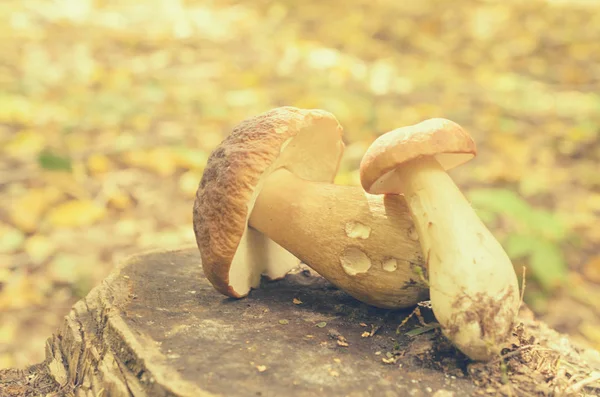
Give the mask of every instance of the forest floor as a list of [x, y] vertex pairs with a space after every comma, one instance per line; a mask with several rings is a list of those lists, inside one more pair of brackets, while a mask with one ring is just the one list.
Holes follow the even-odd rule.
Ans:
[[546, 323], [578, 341], [600, 349], [600, 39], [600, 5], [585, 2], [441, 1], [408, 2], [359, 0], [320, 2], [271, 1], [237, 2], [232, 1], [112, 0], [3, 0], [0, 5], [0, 275], [0, 368], [23, 367], [43, 360], [45, 340], [54, 332], [72, 305], [108, 274], [116, 262], [137, 251], [195, 243], [191, 223], [193, 198], [208, 154], [239, 121], [280, 105], [325, 109], [335, 114], [345, 130], [346, 149], [337, 184], [358, 184], [357, 167], [363, 152], [378, 134], [433, 117], [447, 117], [466, 127], [478, 144], [479, 156], [451, 174], [518, 266], [527, 266], [526, 304]]

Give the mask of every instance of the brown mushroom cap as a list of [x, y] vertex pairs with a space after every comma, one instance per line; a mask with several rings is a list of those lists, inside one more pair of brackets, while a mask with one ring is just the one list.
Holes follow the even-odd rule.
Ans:
[[299, 264], [299, 260], [290, 253], [259, 232], [248, 227], [248, 220], [265, 178], [276, 169], [285, 168], [299, 177], [307, 180], [331, 183], [336, 175], [344, 148], [341, 126], [332, 114], [321, 110], [307, 110], [290, 107], [280, 107], [241, 122], [223, 142], [210, 155], [196, 195], [193, 212], [193, 223], [197, 244], [201, 254], [203, 270], [214, 287], [223, 294], [234, 297], [243, 297], [253, 288], [257, 287], [263, 274], [272, 279], [280, 278]]
[[432, 118], [415, 125], [399, 128], [384, 134], [377, 138], [369, 148], [361, 161], [360, 170], [361, 184], [366, 191], [372, 194], [399, 194], [397, 183], [388, 183], [394, 169], [402, 164], [420, 157], [429, 156], [434, 156], [444, 169], [448, 170], [471, 160], [476, 154], [476, 145], [470, 135], [458, 124], [449, 120], [441, 118]]

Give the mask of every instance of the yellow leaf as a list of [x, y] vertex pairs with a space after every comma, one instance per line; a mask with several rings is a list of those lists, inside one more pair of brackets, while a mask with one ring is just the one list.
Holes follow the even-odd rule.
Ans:
[[594, 257], [584, 265], [583, 270], [583, 274], [592, 282], [600, 284], [600, 255]]
[[190, 198], [194, 198], [196, 194], [201, 176], [200, 172], [189, 171], [181, 175], [179, 179], [179, 187], [186, 197]]
[[14, 225], [24, 232], [32, 232], [36, 230], [42, 215], [49, 207], [60, 199], [63, 195], [59, 190], [54, 187], [47, 187], [28, 190], [25, 194], [15, 199], [9, 214], [10, 219]]
[[37, 131], [33, 130], [24, 130], [17, 133], [13, 139], [5, 146], [5, 153], [12, 157], [31, 156], [35, 156], [44, 148], [46, 141], [44, 135]]
[[44, 294], [49, 288], [48, 280], [41, 278], [36, 278], [20, 273], [18, 274], [13, 274], [11, 278], [4, 284], [3, 288], [0, 292], [0, 310], [6, 309], [21, 309], [44, 303]]
[[90, 173], [94, 175], [102, 174], [107, 172], [111, 170], [112, 164], [110, 160], [107, 156], [100, 154], [94, 154], [89, 157], [87, 161], [87, 166]]
[[114, 226], [114, 230], [115, 234], [121, 238], [126, 238], [134, 236], [141, 231], [140, 230], [139, 226], [135, 219], [129, 219], [125, 218], [125, 219], [122, 218], [117, 221]]
[[0, 354], [0, 368], [10, 368], [15, 366], [16, 362], [13, 355], [9, 353], [2, 353], [4, 354]]
[[53, 242], [47, 237], [43, 235], [34, 235], [27, 239], [24, 246], [25, 251], [29, 256], [30, 260], [35, 264], [39, 264], [45, 261], [49, 257], [53, 254], [56, 248]]
[[121, 190], [115, 190], [108, 195], [108, 202], [109, 206], [119, 210], [123, 210], [127, 209], [131, 207], [133, 203], [130, 196], [125, 192]]
[[129, 165], [145, 169], [164, 177], [173, 175], [176, 171], [177, 165], [174, 152], [167, 148], [157, 148], [147, 151], [132, 151], [125, 154], [124, 161]]
[[47, 219], [50, 224], [57, 227], [74, 227], [90, 225], [103, 218], [106, 214], [106, 209], [89, 200], [70, 200], [59, 205], [52, 209], [47, 215]]
[[[198, 144], [204, 149], [208, 151], [211, 151], [220, 144], [224, 137], [217, 131], [215, 127], [207, 127], [207, 130], [203, 132], [199, 140]], [[211, 129], [215, 128], [215, 130]]]
[[178, 167], [185, 169], [195, 170], [202, 171], [206, 164], [208, 157], [207, 153], [205, 151], [197, 150], [176, 150], [174, 154], [175, 161]]
[[0, 326], [0, 345], [9, 345], [13, 341], [16, 334], [17, 326], [16, 327], [16, 322], [8, 322], [1, 325]]
[[11, 123], [17, 123], [28, 124], [31, 122], [33, 105], [27, 97], [23, 96], [18, 96], [0, 95], [0, 121]]
[[600, 327], [596, 324], [592, 324], [588, 322], [583, 322], [578, 328], [581, 333], [585, 336], [585, 338], [592, 342], [595, 348], [600, 348]]
[[11, 275], [11, 271], [9, 269], [5, 268], [0, 268], [0, 283], [4, 283], [9, 279]]
[[90, 264], [80, 263], [78, 260], [77, 256], [66, 254], [58, 254], [48, 265], [48, 272], [52, 280], [55, 281], [64, 283], [73, 284], [79, 279], [80, 267], [83, 266], [87, 266]]
[[18, 229], [6, 224], [0, 223], [0, 254], [6, 254], [15, 252], [20, 249], [25, 239], [23, 232]]
[[71, 173], [56, 171], [44, 171], [42, 175], [43, 178], [47, 184], [62, 192], [79, 199], [86, 199], [90, 197], [90, 193], [81, 183], [81, 181], [84, 177], [84, 173], [80, 164], [74, 163], [73, 173]]

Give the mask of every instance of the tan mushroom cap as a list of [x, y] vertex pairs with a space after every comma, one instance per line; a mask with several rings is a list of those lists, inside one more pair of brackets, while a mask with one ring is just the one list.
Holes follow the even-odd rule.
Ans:
[[426, 156], [434, 156], [444, 169], [448, 170], [464, 163], [475, 157], [476, 153], [476, 145], [472, 138], [461, 126], [454, 122], [443, 118], [433, 118], [414, 125], [399, 128], [379, 136], [368, 149], [361, 162], [360, 169], [361, 184], [366, 191], [372, 194], [399, 194], [398, 185], [390, 180], [393, 172], [398, 166], [411, 160]]
[[281, 278], [301, 261], [258, 231], [248, 227], [248, 220], [265, 178], [276, 169], [285, 168], [301, 178], [313, 181], [331, 183], [336, 175], [344, 148], [341, 126], [332, 114], [321, 110], [307, 110], [290, 107], [280, 107], [241, 122], [232, 132], [210, 155], [197, 192], [193, 210], [193, 225], [205, 275], [217, 290], [228, 296], [242, 297], [260, 284], [261, 274], [273, 279]]

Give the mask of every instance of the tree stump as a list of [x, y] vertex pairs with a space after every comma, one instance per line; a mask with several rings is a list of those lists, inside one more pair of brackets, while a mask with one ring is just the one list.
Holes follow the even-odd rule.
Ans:
[[[131, 258], [75, 305], [56, 334], [48, 340], [45, 362], [26, 371], [0, 371], [0, 394], [32, 395], [121, 396], [403, 396], [462, 396], [501, 392], [505, 385], [512, 387], [514, 382], [503, 383], [500, 362], [489, 364], [472, 364], [449, 343], [434, 327], [420, 325], [419, 320], [429, 325], [435, 320], [425, 306], [418, 322], [416, 315], [397, 332], [398, 327], [411, 311], [377, 309], [361, 303], [331, 285], [324, 279], [307, 269], [299, 269], [282, 280], [266, 282], [244, 299], [230, 299], [215, 291], [203, 275], [197, 248], [148, 253]], [[544, 383], [532, 378], [527, 387], [535, 388]], [[516, 382], [525, 384], [520, 377]]]

